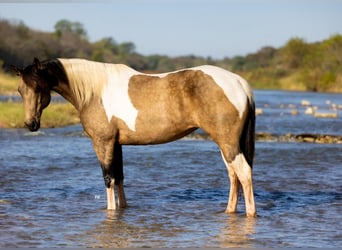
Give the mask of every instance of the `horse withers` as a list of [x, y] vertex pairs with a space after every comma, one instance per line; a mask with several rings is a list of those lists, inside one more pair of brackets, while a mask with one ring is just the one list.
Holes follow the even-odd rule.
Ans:
[[22, 78], [18, 90], [23, 100], [25, 112], [25, 126], [32, 131], [37, 131], [40, 127], [40, 120], [43, 110], [49, 105], [52, 91], [59, 93], [78, 110], [81, 122], [84, 130], [92, 140], [96, 154], [100, 162], [107, 192], [107, 209], [116, 209], [114, 187], [116, 187], [118, 199], [118, 207], [127, 207], [123, 183], [123, 172], [122, 145], [142, 145], [164, 143], [178, 139], [199, 128], [207, 132], [220, 148], [223, 160], [227, 168], [230, 181], [230, 187], [229, 198], [226, 213], [234, 213], [237, 209], [239, 186], [241, 185], [244, 193], [247, 216], [256, 216], [256, 209], [254, 199], [252, 180], [252, 169], [255, 141], [255, 107], [252, 91], [247, 82], [239, 76], [235, 74], [218, 67], [206, 65], [160, 74], [144, 74], [122, 64], [109, 64], [90, 61], [82, 59], [67, 59], [63, 58], [41, 61], [35, 58], [32, 64], [22, 69], [13, 66], [14, 71]]

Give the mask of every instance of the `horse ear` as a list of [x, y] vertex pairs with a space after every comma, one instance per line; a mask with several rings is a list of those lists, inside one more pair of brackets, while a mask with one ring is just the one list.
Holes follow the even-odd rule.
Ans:
[[12, 69], [14, 73], [16, 73], [17, 76], [22, 76], [23, 72], [23, 70], [18, 68], [19, 67], [13, 66], [15, 65], [11, 65], [11, 69]]
[[42, 64], [41, 63], [38, 58], [35, 57], [33, 61], [33, 64], [37, 70], [42, 70], [44, 68]]

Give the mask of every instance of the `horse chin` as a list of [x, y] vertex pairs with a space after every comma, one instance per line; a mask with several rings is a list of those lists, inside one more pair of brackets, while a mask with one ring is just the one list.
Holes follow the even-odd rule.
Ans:
[[38, 121], [33, 121], [29, 123], [25, 122], [25, 127], [29, 129], [31, 132], [35, 132], [39, 130], [40, 126], [40, 122]]

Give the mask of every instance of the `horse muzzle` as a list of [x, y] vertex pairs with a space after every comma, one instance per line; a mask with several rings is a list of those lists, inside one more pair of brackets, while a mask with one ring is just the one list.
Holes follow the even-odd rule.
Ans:
[[32, 133], [33, 132], [37, 131], [40, 127], [40, 121], [36, 121], [34, 120], [30, 122], [25, 122], [25, 127], [29, 129]]

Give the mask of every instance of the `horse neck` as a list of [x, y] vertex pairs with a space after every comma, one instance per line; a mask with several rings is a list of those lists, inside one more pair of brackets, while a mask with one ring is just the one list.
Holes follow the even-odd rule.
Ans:
[[44, 62], [43, 63], [43, 68], [44, 66], [48, 73], [48, 77], [52, 78], [47, 80], [52, 84], [50, 85], [49, 86], [49, 90], [58, 93], [74, 106], [78, 111], [79, 109], [75, 97], [73, 96], [71, 88], [70, 88], [67, 76], [60, 61], [56, 59], [52, 59], [54, 60], [48, 60]]
[[69, 102], [70, 102], [79, 112], [81, 108], [76, 101], [76, 100], [72, 92], [68, 83], [63, 82], [59, 81], [58, 85], [53, 87], [53, 89], [52, 90], [59, 94]]

